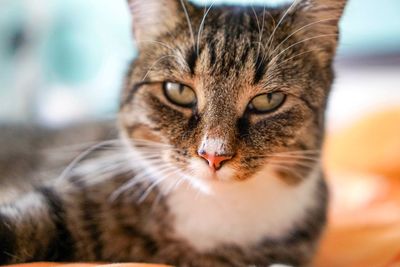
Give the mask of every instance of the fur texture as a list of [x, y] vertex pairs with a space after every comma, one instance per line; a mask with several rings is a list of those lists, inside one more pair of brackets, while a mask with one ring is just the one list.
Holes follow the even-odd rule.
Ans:
[[[0, 264], [37, 260], [122, 261], [158, 262], [182, 266], [268, 266], [272, 264], [309, 265], [326, 221], [327, 191], [319, 163], [319, 153], [323, 140], [325, 108], [333, 78], [332, 64], [338, 37], [338, 23], [345, 4], [345, 0], [302, 0], [281, 8], [225, 6], [196, 6], [183, 0], [130, 0], [129, 4], [133, 15], [133, 29], [140, 52], [128, 72], [122, 96], [119, 117], [120, 140], [106, 141], [81, 154], [60, 176], [17, 200], [0, 207]], [[166, 95], [165, 82], [177, 83], [193, 91], [196, 97], [192, 106], [179, 106]], [[264, 95], [271, 99], [275, 93], [283, 93], [285, 97], [278, 107], [268, 112], [255, 112], [251, 103], [256, 96]], [[219, 169], [211, 169], [203, 157], [205, 153], [226, 158]]]

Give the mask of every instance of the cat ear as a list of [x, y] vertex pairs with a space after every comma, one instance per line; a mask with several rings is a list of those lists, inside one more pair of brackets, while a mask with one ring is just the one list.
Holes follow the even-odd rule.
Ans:
[[133, 19], [133, 30], [135, 38], [140, 48], [142, 42], [154, 40], [159, 35], [166, 32], [174, 26], [179, 21], [179, 12], [182, 8], [182, 5], [186, 0], [182, 2], [179, 0], [128, 0]]
[[319, 55], [323, 63], [328, 63], [335, 53], [339, 35], [339, 22], [341, 18], [347, 1], [343, 0], [294, 0], [299, 3], [295, 8], [295, 19], [296, 29], [304, 29], [298, 32], [299, 37], [304, 40], [308, 39], [307, 45], [314, 46], [317, 51], [319, 51]]

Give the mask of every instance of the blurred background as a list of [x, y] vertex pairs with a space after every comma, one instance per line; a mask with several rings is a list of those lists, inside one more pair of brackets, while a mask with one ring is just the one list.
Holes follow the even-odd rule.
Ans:
[[[125, 0], [4, 0], [0, 0], [0, 121], [25, 121], [41, 123], [51, 126], [57, 126], [88, 118], [113, 117], [117, 109], [118, 98], [124, 73], [130, 61], [135, 56], [135, 47], [131, 38], [130, 17]], [[400, 104], [400, 0], [386, 0], [379, 3], [373, 0], [350, 0], [343, 20], [341, 24], [342, 32], [341, 42], [336, 65], [338, 73], [328, 112], [330, 127], [337, 127], [359, 115], [381, 107]], [[221, 0], [216, 2], [243, 3], [262, 3], [277, 4], [290, 1], [268, 0]], [[203, 3], [208, 1], [196, 0]]]
[[[400, 0], [349, 0], [341, 25], [341, 39], [335, 66], [337, 75], [328, 109], [328, 133], [324, 151], [324, 165], [332, 193], [330, 215], [331, 222], [316, 261], [316, 267], [400, 267], [400, 11]], [[0, 0], [0, 123], [17, 123], [26, 122], [39, 124], [54, 128], [85, 120], [114, 118], [118, 107], [118, 98], [125, 72], [136, 51], [131, 35], [130, 15], [124, 0]], [[235, 3], [267, 3], [272, 5], [292, 1], [262, 0], [222, 0], [214, 2]], [[204, 3], [208, 1], [198, 0], [195, 2]]]

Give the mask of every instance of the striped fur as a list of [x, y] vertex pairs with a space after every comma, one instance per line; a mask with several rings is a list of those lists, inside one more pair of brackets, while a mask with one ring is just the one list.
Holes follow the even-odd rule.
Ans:
[[[187, 267], [262, 266], [285, 264], [296, 266], [309, 266], [325, 224], [328, 193], [319, 164], [319, 153], [323, 140], [325, 108], [333, 79], [332, 63], [337, 43], [338, 23], [345, 4], [345, 0], [296, 0], [292, 5], [275, 8], [256, 6], [196, 6], [184, 0], [129, 0], [139, 54], [128, 71], [121, 99], [118, 123], [120, 141], [107, 141], [82, 154], [55, 180], [48, 181], [0, 206], [0, 264], [45, 260], [64, 261], [155, 262]], [[163, 92], [163, 82], [180, 82], [192, 88], [197, 98], [194, 107], [179, 107], [170, 102]], [[270, 92], [282, 92], [287, 96], [282, 106], [267, 114], [252, 113], [248, 104], [255, 96]], [[197, 152], [202, 149], [233, 157], [218, 170], [211, 171]], [[0, 165], [0, 176], [21, 173], [8, 170], [9, 164]], [[33, 169], [29, 176], [37, 175]]]

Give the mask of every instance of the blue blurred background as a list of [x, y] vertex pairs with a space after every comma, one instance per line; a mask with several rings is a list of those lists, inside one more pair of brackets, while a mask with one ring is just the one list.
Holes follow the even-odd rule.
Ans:
[[[119, 94], [124, 74], [130, 61], [135, 55], [134, 43], [131, 37], [130, 15], [124, 0], [0, 0], [0, 122], [8, 121], [17, 122], [34, 122], [54, 126], [62, 125], [81, 120], [114, 117], [117, 109]], [[350, 0], [341, 24], [342, 36], [336, 66], [338, 73], [328, 115], [332, 125], [339, 125], [345, 121], [371, 110], [390, 105], [400, 105], [400, 0], [387, 0], [378, 2], [373, 0]], [[216, 2], [253, 3], [267, 3], [274, 4], [291, 1], [258, 0], [226, 1], [221, 0]], [[207, 1], [197, 0], [202, 3]]]

